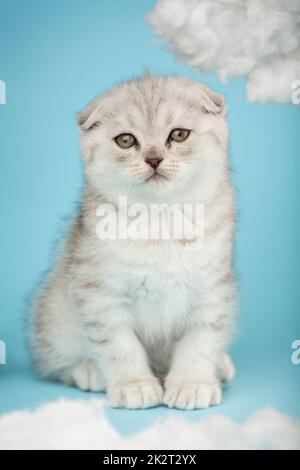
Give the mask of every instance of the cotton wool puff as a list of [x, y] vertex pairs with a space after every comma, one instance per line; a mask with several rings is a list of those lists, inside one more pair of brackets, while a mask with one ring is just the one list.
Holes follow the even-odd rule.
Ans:
[[[73, 400], [63, 399], [45, 404], [35, 410], [18, 411], [0, 416], [0, 450], [101, 450], [105, 449], [118, 450], [143, 449], [182, 450], [187, 449], [206, 450], [300, 450], [300, 420], [289, 417], [272, 408], [260, 409], [244, 422], [238, 422], [229, 417], [218, 412], [201, 417], [199, 413], [196, 419], [188, 419], [182, 412], [170, 411], [161, 413], [160, 417], [153, 418], [150, 426], [151, 416], [145, 420], [149, 424], [144, 428], [131, 435], [120, 434], [111, 421], [103, 398], [88, 400]], [[114, 423], [116, 418], [116, 413], [121, 413], [123, 417], [127, 415], [129, 420], [133, 419], [131, 412], [127, 410], [114, 413]], [[146, 418], [148, 411], [142, 411]]]
[[216, 73], [223, 82], [234, 76], [245, 75], [247, 80], [247, 93], [249, 101], [270, 102], [291, 102], [293, 82], [300, 80], [300, 0], [158, 0], [154, 9], [148, 16], [149, 23], [155, 30], [157, 35], [167, 40], [168, 48], [175, 52], [178, 59], [204, 73]]

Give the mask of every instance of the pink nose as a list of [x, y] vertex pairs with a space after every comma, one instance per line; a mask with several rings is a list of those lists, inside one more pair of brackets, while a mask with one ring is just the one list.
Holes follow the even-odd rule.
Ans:
[[153, 169], [156, 169], [160, 164], [163, 159], [161, 158], [149, 158], [145, 160], [147, 164], [148, 163]]

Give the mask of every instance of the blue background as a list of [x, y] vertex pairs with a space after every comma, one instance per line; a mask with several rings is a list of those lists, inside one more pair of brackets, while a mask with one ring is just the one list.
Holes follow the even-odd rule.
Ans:
[[[299, 148], [300, 108], [292, 105], [253, 104], [246, 101], [244, 80], [239, 78], [222, 85], [216, 77], [205, 77], [176, 62], [171, 53], [166, 52], [145, 21], [145, 15], [154, 5], [154, 0], [100, 0], [66, 0], [38, 1], [0, 0], [0, 78], [7, 84], [7, 105], [0, 105], [0, 206], [1, 216], [0, 251], [0, 338], [7, 344], [7, 366], [0, 366], [0, 413], [32, 405], [62, 396], [87, 397], [91, 395], [56, 384], [39, 381], [30, 369], [25, 340], [26, 299], [53, 259], [53, 244], [63, 226], [63, 217], [73, 213], [82, 182], [82, 170], [78, 146], [75, 115], [94, 96], [118, 81], [140, 74], [145, 66], [155, 73], [182, 74], [204, 81], [225, 94], [228, 103], [231, 132], [230, 158], [234, 169], [233, 178], [237, 188], [239, 213], [236, 248], [236, 270], [240, 279], [240, 321], [238, 334], [232, 350], [238, 369], [237, 378], [225, 393], [222, 406], [207, 411], [185, 412], [190, 419], [196, 419], [209, 413], [222, 412], [241, 420], [260, 407], [271, 405], [289, 414], [300, 415], [300, 367], [291, 364], [291, 342], [300, 338], [300, 249], [300, 193], [299, 185], [300, 167]], [[113, 422], [122, 432], [130, 432], [149, 423], [157, 416], [169, 412], [164, 407], [147, 411], [106, 410]]]

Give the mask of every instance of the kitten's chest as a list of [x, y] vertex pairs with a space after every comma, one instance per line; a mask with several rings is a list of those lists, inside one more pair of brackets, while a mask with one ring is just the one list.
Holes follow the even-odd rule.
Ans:
[[169, 337], [178, 330], [178, 326], [182, 324], [188, 310], [188, 306], [190, 302], [190, 291], [189, 287], [181, 277], [174, 273], [154, 272], [148, 272], [141, 278], [132, 279], [132, 284], [129, 289], [129, 293], [131, 300], [133, 313], [137, 329], [143, 338], [148, 339], [146, 338]]
[[182, 246], [174, 244], [159, 246], [152, 244], [132, 244], [124, 242], [113, 246], [114, 250], [107, 246], [108, 258], [109, 262], [102, 266], [101, 275], [105, 280], [105, 284], [109, 286], [116, 296], [120, 296], [120, 300], [130, 306], [131, 313], [133, 317], [134, 325], [141, 333], [154, 337], [171, 337], [172, 331], [176, 332], [185, 324], [188, 313], [196, 302], [199, 295], [199, 282], [201, 253], [188, 250]]
[[179, 255], [165, 256], [161, 253], [159, 257], [153, 257], [149, 263], [138, 263], [128, 273], [126, 284], [127, 293], [130, 299], [136, 321], [141, 330], [149, 336], [169, 336], [172, 332], [176, 333], [182, 326], [185, 322], [189, 311], [194, 303], [197, 295], [197, 265], [192, 263], [189, 256], [185, 257], [181, 255], [179, 260]]
[[139, 276], [132, 276], [129, 282], [129, 289], [128, 291], [133, 303], [138, 307], [146, 308], [149, 307], [152, 311], [154, 308], [159, 309], [168, 308], [169, 305], [174, 303], [178, 305], [178, 300], [181, 299], [180, 303], [185, 305], [187, 301], [187, 296], [189, 289], [185, 279], [178, 273], [163, 272], [162, 270], [153, 270], [146, 271]]

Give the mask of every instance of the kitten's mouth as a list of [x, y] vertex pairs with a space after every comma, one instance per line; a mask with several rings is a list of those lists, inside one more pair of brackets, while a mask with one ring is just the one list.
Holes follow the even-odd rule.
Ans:
[[169, 179], [168, 178], [157, 171], [154, 171], [150, 176], [146, 178], [145, 182], [151, 181], [155, 182], [159, 182], [165, 180]]

